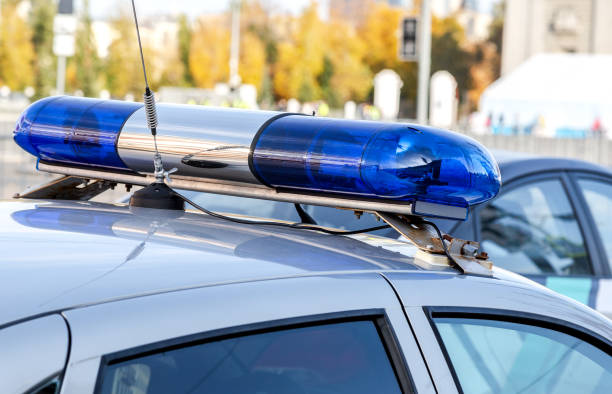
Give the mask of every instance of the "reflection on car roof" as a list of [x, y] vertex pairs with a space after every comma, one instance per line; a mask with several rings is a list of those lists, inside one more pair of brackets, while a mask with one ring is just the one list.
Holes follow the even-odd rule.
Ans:
[[[424, 270], [413, 257], [417, 249], [410, 243], [368, 235], [349, 237], [332, 236], [312, 231], [276, 227], [238, 224], [200, 214], [147, 209], [131, 211], [128, 207], [84, 202], [50, 202], [21, 201], [0, 204], [0, 245], [4, 254], [0, 295], [19, 304], [4, 303], [0, 310], [0, 325], [24, 317], [69, 307], [186, 288], [265, 279], [329, 273], [392, 270]], [[449, 267], [437, 267], [438, 271], [457, 273]]]

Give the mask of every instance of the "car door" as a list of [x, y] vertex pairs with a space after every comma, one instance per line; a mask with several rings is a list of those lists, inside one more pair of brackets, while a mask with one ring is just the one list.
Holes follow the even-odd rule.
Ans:
[[178, 387], [193, 392], [298, 392], [302, 384], [315, 385], [324, 392], [334, 385], [336, 392], [362, 392], [364, 388], [371, 392], [435, 392], [423, 359], [397, 297], [387, 282], [379, 274], [358, 274], [282, 279], [205, 287], [142, 297], [66, 311], [73, 340], [62, 393], [110, 393], [137, 392], [144, 393], [171, 392]]
[[592, 307], [596, 307], [597, 291], [594, 278], [604, 275], [594, 229], [586, 220], [583, 209], [576, 197], [576, 191], [568, 174], [564, 172], [549, 172], [516, 179], [505, 184], [499, 196], [485, 205], [477, 208], [472, 214], [471, 224], [483, 250], [488, 253], [495, 265], [527, 276], [562, 294], [566, 295]]
[[593, 282], [593, 290], [596, 294], [595, 301], [595, 308], [608, 316], [612, 316], [612, 177], [605, 174], [601, 174], [575, 171], [570, 173], [571, 179], [576, 192], [575, 197], [577, 201], [576, 205], [583, 208], [585, 225], [593, 229], [592, 239], [588, 240], [594, 244], [600, 257], [601, 273]]
[[[398, 293], [439, 392], [494, 393], [607, 393], [612, 384], [612, 331], [606, 318], [577, 303], [570, 302], [550, 291], [534, 286], [527, 281], [520, 282], [467, 275], [436, 275], [432, 273], [425, 278], [406, 272], [393, 272], [386, 275]], [[586, 354], [586, 358], [575, 360]]]
[[612, 342], [607, 338], [595, 334], [581, 327], [552, 319], [546, 316], [495, 310], [473, 310], [469, 308], [446, 308], [435, 307], [426, 309], [434, 332], [439, 341], [458, 388], [464, 393], [549, 393], [553, 394], [578, 393], [612, 393]]

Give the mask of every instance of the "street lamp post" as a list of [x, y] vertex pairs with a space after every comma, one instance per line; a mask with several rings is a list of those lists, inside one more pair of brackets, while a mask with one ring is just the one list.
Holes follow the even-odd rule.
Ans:
[[58, 6], [58, 12], [55, 17], [54, 22], [54, 30], [53, 53], [58, 57], [57, 72], [57, 77], [56, 86], [57, 94], [64, 94], [65, 88], [66, 58], [74, 55], [75, 49], [75, 39], [74, 35], [76, 30], [76, 19], [74, 15], [73, 0], [60, 0]]
[[417, 121], [421, 124], [427, 124], [428, 120], [428, 103], [429, 85], [431, 58], [431, 15], [430, 0], [421, 0], [421, 27], [419, 37], [418, 66], [418, 82], [417, 105]]
[[238, 69], [239, 65], [240, 37], [240, 16], [241, 0], [232, 0], [231, 3], [232, 16], [231, 33], [231, 38], [230, 57], [229, 66], [230, 70], [229, 85], [230, 89], [234, 90], [240, 87], [241, 81]]

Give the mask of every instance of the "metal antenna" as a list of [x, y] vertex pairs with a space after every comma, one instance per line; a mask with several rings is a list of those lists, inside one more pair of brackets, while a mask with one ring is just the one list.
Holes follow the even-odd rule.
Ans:
[[164, 178], [169, 179], [168, 174], [177, 170], [175, 169], [165, 172], [164, 170], [161, 156], [158, 150], [157, 139], [156, 140], [158, 122], [154, 94], [149, 87], [141, 40], [138, 22], [134, 0], [131, 0], [139, 47], [145, 84], [145, 91], [143, 98], [147, 123], [154, 140], [154, 147], [155, 151], [154, 156], [154, 173], [157, 183], [164, 183]]
[[[159, 152], [156, 138], [158, 122], [154, 95], [149, 86], [147, 76], [139, 28], [134, 0], [131, 0], [132, 4], [134, 18], [137, 34], [145, 83], [144, 106], [147, 123], [153, 137], [155, 153], [153, 159], [155, 181], [144, 188], [135, 192], [130, 199], [130, 207], [139, 208], [153, 208], [169, 210], [184, 210], [184, 202], [181, 196], [179, 195], [166, 185], [164, 181], [171, 183], [169, 175], [177, 170], [177, 167], [165, 172], [161, 156]], [[141, 252], [144, 245], [144, 243], [132, 252], [126, 261]]]

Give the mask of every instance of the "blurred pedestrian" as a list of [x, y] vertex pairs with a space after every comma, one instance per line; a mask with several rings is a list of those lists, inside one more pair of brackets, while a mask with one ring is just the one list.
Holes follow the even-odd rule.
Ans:
[[591, 131], [594, 137], [599, 138], [601, 138], [604, 134], [604, 132], [601, 121], [599, 116], [598, 115], [595, 119], [593, 124], [591, 128]]

